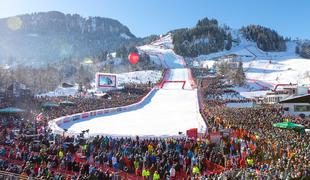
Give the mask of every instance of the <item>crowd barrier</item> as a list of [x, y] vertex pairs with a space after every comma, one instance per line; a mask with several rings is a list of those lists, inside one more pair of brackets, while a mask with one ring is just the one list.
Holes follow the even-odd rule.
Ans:
[[180, 62], [184, 67], [184, 68], [188, 68], [188, 67], [183, 57], [178, 55], [177, 56]]
[[194, 78], [193, 80], [192, 72], [190, 68], [187, 68], [188, 72], [188, 76], [189, 78], [190, 84], [193, 89], [197, 87]]
[[125, 106], [112, 108], [95, 110], [86, 112], [69, 115], [57, 118], [49, 122], [50, 127], [54, 132], [59, 134], [63, 133], [63, 128], [62, 130], [59, 126], [64, 125], [62, 124], [69, 123], [74, 121], [83, 120], [91, 117], [102, 116], [107, 115], [111, 113], [127, 111], [133, 110], [137, 108], [152, 94], [163, 84], [168, 77], [170, 72], [170, 70], [169, 69], [165, 69], [163, 73], [163, 77], [161, 81], [145, 95], [137, 102], [133, 104]]
[[164, 73], [162, 80], [158, 85], [159, 88], [162, 88], [165, 82], [168, 78], [170, 74], [170, 69], [166, 69], [165, 68]]
[[77, 121], [85, 119], [92, 117], [108, 115], [108, 114], [116, 112], [120, 112], [133, 110], [135, 109], [143, 103], [151, 94], [155, 93], [156, 89], [157, 88], [154, 88], [144, 96], [136, 103], [129, 105], [120, 107], [104, 109], [96, 110], [80, 113], [70, 115], [62, 117], [57, 118], [49, 122], [51, 128], [53, 129], [54, 125], [60, 126], [66, 123], [71, 123], [69, 122]]
[[199, 113], [203, 114], [205, 113], [201, 113], [205, 110], [205, 106], [203, 98], [202, 92], [200, 87], [197, 88], [197, 93], [198, 99], [199, 109], [202, 111]]

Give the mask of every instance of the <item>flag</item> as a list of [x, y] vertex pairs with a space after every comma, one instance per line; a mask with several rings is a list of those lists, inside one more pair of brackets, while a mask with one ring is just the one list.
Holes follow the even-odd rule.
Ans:
[[261, 179], [261, 171], [258, 169], [256, 169], [255, 172], [256, 172], [256, 176], [260, 179]]
[[186, 133], [189, 138], [193, 138], [196, 139], [198, 134], [198, 129], [197, 128], [193, 128], [188, 130], [187, 129]]
[[36, 116], [36, 120], [38, 121], [42, 121], [44, 117], [44, 116], [42, 112]]

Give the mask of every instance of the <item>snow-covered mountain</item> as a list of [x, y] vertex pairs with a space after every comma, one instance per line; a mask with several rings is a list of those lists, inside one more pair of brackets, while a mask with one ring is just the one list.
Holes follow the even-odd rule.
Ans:
[[28, 14], [5, 18], [0, 19], [0, 64], [5, 64], [2, 62], [9, 64], [13, 62], [22, 64], [26, 62], [29, 63], [35, 62], [46, 63], [58, 62], [65, 59], [80, 58], [97, 55], [101, 52], [114, 50], [122, 44], [139, 40], [130, 31], [127, 27], [116, 20], [108, 18], [98, 17], [82, 17], [77, 14], [64, 14], [60, 12], [53, 11], [47, 12]]
[[[168, 37], [174, 46], [169, 46], [177, 53], [184, 56], [190, 65], [195, 66], [212, 67], [215, 62], [233, 58], [234, 60], [243, 62], [243, 65], [248, 82], [252, 85], [263, 87], [261, 88], [271, 87], [277, 84], [289, 83], [310, 85], [310, 69], [306, 67], [310, 66], [310, 59], [305, 59], [308, 51], [310, 52], [310, 46], [305, 45], [302, 41], [293, 41], [282, 36], [272, 29], [258, 25], [250, 25], [237, 29], [233, 29], [225, 25], [220, 25], [216, 19], [211, 19], [205, 18], [198, 21], [195, 27], [171, 31], [172, 35], [168, 35], [157, 42], [167, 42]], [[303, 54], [302, 58], [299, 54]]]
[[[122, 44], [129, 44], [133, 41], [147, 42], [157, 38], [157, 36], [153, 36], [143, 39], [137, 38], [132, 34], [128, 28], [116, 20], [107, 18], [95, 17], [84, 18], [76, 14], [72, 15], [58, 12], [48, 12], [44, 13], [35, 13], [0, 19], [0, 63], [10, 65], [11, 61], [17, 64], [25, 63], [42, 62], [49, 63], [66, 59], [79, 58], [87, 56], [95, 56], [104, 50], [114, 50]], [[156, 65], [161, 64], [164, 66], [162, 59], [164, 55], [159, 53], [166, 50], [170, 51], [185, 47], [187, 51], [197, 51], [187, 53], [192, 54], [199, 54], [196, 58], [191, 58], [191, 63], [211, 67], [216, 60], [232, 54], [237, 55], [242, 62], [245, 70], [248, 81], [260, 84], [262, 86], [272, 86], [279, 83], [289, 83], [310, 84], [310, 69], [309, 71], [310, 60], [302, 58], [295, 52], [298, 42], [292, 41], [286, 41], [285, 51], [265, 52], [258, 47], [260, 37], [254, 42], [256, 36], [272, 34], [272, 36], [282, 37], [275, 34], [275, 31], [260, 26], [249, 26], [255, 30], [248, 32], [254, 34], [252, 40], [245, 38], [244, 32], [219, 25], [217, 21], [211, 19], [205, 18], [199, 21], [195, 27], [190, 29], [181, 29], [173, 31], [148, 45], [142, 46], [137, 49], [142, 52], [146, 52], [150, 55], [151, 59]], [[116, 66], [120, 64], [119, 60], [115, 60]], [[203, 55], [199, 52], [208, 52], [209, 54]], [[174, 37], [176, 33], [179, 33], [178, 39]], [[231, 47], [226, 45], [231, 41]], [[281, 37], [279, 41], [284, 42]], [[265, 41], [262, 45], [266, 45]], [[179, 47], [175, 47], [176, 43]], [[258, 30], [254, 28], [259, 27]], [[217, 46], [215, 49], [213, 45]]]
[[224, 59], [229, 55], [237, 55], [236, 59], [242, 61], [246, 76], [249, 81], [258, 83], [262, 86], [266, 86], [271, 87], [277, 84], [290, 83], [294, 83], [310, 85], [310, 69], [306, 67], [310, 67], [310, 59], [306, 59], [295, 53], [295, 50], [297, 45], [297, 41], [286, 41], [286, 45], [287, 49], [285, 51], [277, 52], [265, 52], [258, 48], [256, 43], [248, 40], [242, 36], [242, 34], [237, 31], [233, 31], [232, 35], [234, 40], [233, 44], [231, 49], [205, 55], [201, 55], [193, 59], [193, 64], [199, 64], [204, 67], [208, 66], [210, 68], [219, 59]]

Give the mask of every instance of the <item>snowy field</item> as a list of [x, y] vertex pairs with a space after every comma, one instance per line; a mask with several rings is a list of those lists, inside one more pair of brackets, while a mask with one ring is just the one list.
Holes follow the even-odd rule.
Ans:
[[[157, 137], [170, 136], [179, 136], [179, 132], [185, 134], [187, 129], [196, 128], [201, 132], [205, 131], [206, 127], [204, 121], [199, 112], [197, 93], [197, 89], [192, 89], [191, 84], [192, 79], [189, 75], [188, 69], [185, 68], [183, 59], [167, 47], [171, 47], [171, 38], [164, 37], [162, 42], [158, 41], [152, 44], [140, 47], [138, 49], [157, 57], [162, 62], [165, 67], [170, 69], [166, 80], [177, 81], [186, 81], [184, 90], [181, 83], [166, 83], [162, 89], [157, 89], [140, 104], [135, 110], [131, 110], [111, 113], [104, 116], [81, 120], [63, 124], [60, 127], [68, 129], [68, 133], [74, 134], [79, 133], [83, 130], [89, 129], [89, 135], [95, 135], [101, 134], [119, 136], [133, 136], [137, 135], [142, 136], [153, 136]], [[124, 75], [125, 79], [128, 75]]]
[[137, 135], [142, 136], [176, 136], [180, 132], [185, 133], [187, 129], [193, 128], [204, 129], [205, 127], [204, 122], [199, 113], [199, 110], [196, 98], [196, 90], [191, 91], [183, 90], [171, 90], [161, 89], [146, 99], [145, 103], [142, 104], [141, 107], [136, 110], [118, 113], [113, 113], [107, 116], [97, 117], [92, 119], [88, 119], [65, 124], [61, 128], [67, 128], [69, 133], [79, 133], [83, 130], [89, 129], [91, 135], [102, 134], [121, 136], [133, 136]]
[[146, 84], [149, 82], [149, 81], [155, 84], [156, 83], [160, 80], [162, 76], [162, 72], [160, 71], [150, 70], [146, 70], [148, 71], [138, 71], [126, 73], [118, 74], [117, 76], [117, 80], [119, 85], [125, 83]]
[[[154, 84], [158, 83], [162, 77], [162, 72], [160, 71], [152, 70], [149, 70], [145, 71], [137, 71], [126, 73], [117, 74], [117, 86], [122, 86], [122, 84], [127, 83], [144, 84], [148, 84], [146, 83], [150, 82]], [[75, 86], [71, 88], [67, 88], [59, 87], [57, 88], [53, 91], [46, 93], [39, 94], [38, 96], [47, 96], [51, 97], [64, 96], [74, 96], [77, 92], [78, 94], [78, 85], [75, 85]], [[95, 86], [95, 79], [91, 85]], [[95, 89], [92, 90], [95, 91]]]
[[210, 55], [202, 55], [194, 59], [194, 60], [198, 62], [204, 66], [212, 67], [214, 63], [214, 58], [218, 58], [226, 55], [233, 54], [239, 55], [239, 56], [243, 62], [243, 66], [246, 74], [246, 77], [250, 80], [260, 81], [263, 83], [269, 84], [271, 86], [281, 83], [289, 83], [310, 84], [310, 79], [305, 72], [310, 71], [310, 69], [304, 67], [310, 67], [310, 60], [302, 58], [298, 55], [295, 52], [296, 43], [292, 41], [286, 43], [287, 47], [287, 50], [283, 52], [265, 52], [256, 47], [256, 43], [251, 42], [246, 40], [242, 37], [238, 37], [241, 41], [239, 45], [234, 43], [234, 45], [231, 50], [227, 51], [225, 50], [221, 52], [209, 54]]
[[296, 42], [292, 41], [286, 43], [287, 46], [287, 50], [283, 52], [265, 52], [261, 50], [257, 47], [256, 43], [249, 41], [242, 37], [240, 33], [235, 32], [231, 34], [233, 34], [233, 38], [240, 39], [240, 43], [233, 43], [232, 49], [228, 51], [226, 50], [217, 53], [213, 53], [208, 55], [202, 55], [194, 59], [194, 61], [202, 66], [207, 67], [205, 66], [212, 67], [215, 62], [214, 58], [219, 58], [227, 55], [234, 54], [238, 55], [243, 62], [243, 65], [247, 80], [247, 85], [250, 87], [241, 88], [237, 88], [236, 91], [240, 92], [245, 97], [257, 97], [263, 95], [267, 93], [266, 89], [271, 88], [271, 89], [277, 84], [286, 84], [290, 83], [302, 85], [310, 85], [310, 67], [310, 60], [301, 57], [295, 53]]

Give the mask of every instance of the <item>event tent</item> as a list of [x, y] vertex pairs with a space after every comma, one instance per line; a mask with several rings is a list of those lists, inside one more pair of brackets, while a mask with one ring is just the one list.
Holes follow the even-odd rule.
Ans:
[[43, 104], [42, 107], [45, 108], [50, 108], [59, 107], [59, 104], [52, 102], [47, 102]]
[[302, 125], [291, 122], [282, 122], [280, 123], [276, 123], [272, 125], [275, 127], [289, 129], [304, 129], [304, 126]]
[[67, 100], [65, 101], [60, 102], [60, 105], [67, 106], [73, 106], [77, 105], [73, 102]]
[[25, 110], [18, 108], [13, 107], [10, 107], [6, 108], [0, 109], [0, 114], [12, 114], [25, 112]]

